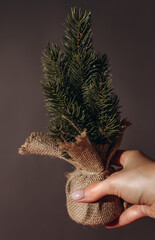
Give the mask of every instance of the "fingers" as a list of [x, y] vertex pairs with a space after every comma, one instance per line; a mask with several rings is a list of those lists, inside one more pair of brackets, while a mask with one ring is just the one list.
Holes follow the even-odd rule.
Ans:
[[110, 228], [115, 228], [123, 226], [131, 223], [145, 216], [147, 216], [147, 210], [148, 206], [140, 205], [134, 205], [130, 207], [123, 212], [118, 219], [110, 224], [105, 226], [107, 228], [112, 229]]
[[128, 166], [128, 165], [135, 166], [140, 165], [138, 164], [142, 163], [142, 159], [143, 161], [144, 162], [148, 162], [148, 159], [141, 151], [137, 150], [128, 150], [126, 151], [122, 150], [118, 150], [114, 155], [111, 160], [111, 163], [112, 165], [121, 166], [124, 168]]
[[118, 166], [124, 166], [124, 157], [123, 159], [122, 154], [126, 151], [122, 150], [120, 150], [116, 151], [116, 152], [113, 157], [112, 156], [110, 163], [111, 161], [111, 164]]
[[101, 198], [106, 195], [116, 195], [115, 188], [115, 184], [111, 183], [113, 182], [109, 180], [109, 178], [106, 179], [106, 180], [89, 185], [89, 186], [82, 189], [80, 189], [72, 193], [72, 197], [75, 201], [82, 202], [93, 202]]
[[[118, 184], [118, 182], [114, 176], [114, 174], [111, 175], [111, 176], [104, 180], [100, 182], [94, 183], [82, 189], [80, 189], [72, 193], [72, 197], [75, 201], [82, 202], [93, 202], [101, 198], [106, 195], [117, 195], [117, 190], [116, 185], [119, 185]], [[121, 166], [122, 164], [122, 167], [125, 163], [124, 157], [122, 156], [124, 152], [123, 150], [119, 150], [115, 155], [113, 158], [113, 164]], [[115, 183], [117, 182], [117, 184]]]

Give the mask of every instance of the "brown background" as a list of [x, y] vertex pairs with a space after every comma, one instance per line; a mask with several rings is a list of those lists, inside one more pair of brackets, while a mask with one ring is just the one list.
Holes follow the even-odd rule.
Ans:
[[48, 119], [39, 82], [43, 79], [40, 59], [42, 50], [46, 46], [48, 41], [59, 44], [64, 30], [63, 24], [66, 16], [72, 6], [87, 8], [92, 10], [94, 45], [97, 52], [107, 53], [112, 64], [113, 84], [122, 104], [122, 117], [126, 116], [134, 124], [126, 131], [121, 148], [126, 149], [140, 149], [155, 160], [154, 142], [155, 128], [155, 113], [154, 108], [155, 96], [154, 92], [155, 84], [154, 76], [155, 62], [155, 53], [154, 49], [155, 37], [154, 27], [155, 19], [154, 13], [155, 1], [145, 1], [105, 0], [99, 1], [83, 0], [75, 1], [71, 0], [31, 1], [13, 0], [15, 1], [1, 1], [0, 8], [0, 102], [0, 116], [1, 122], [0, 137], [1, 141], [0, 178], [0, 240], [47, 240], [52, 239], [57, 240], [64, 239], [69, 240], [115, 239], [124, 240], [133, 239], [154, 239], [154, 232], [155, 220], [148, 218], [144, 218], [120, 229], [108, 230], [103, 227], [96, 228], [84, 227], [73, 222], [67, 214], [65, 203], [65, 194], [64, 190], [65, 180], [64, 173], [72, 168], [68, 164], [59, 159], [52, 159], [47, 157], [31, 156], [20, 156], [17, 152], [18, 148], [32, 131], [46, 131]]

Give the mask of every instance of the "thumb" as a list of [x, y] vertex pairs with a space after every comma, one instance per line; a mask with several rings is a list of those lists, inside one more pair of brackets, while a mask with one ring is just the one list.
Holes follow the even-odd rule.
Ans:
[[145, 216], [147, 216], [147, 211], [148, 206], [142, 205], [134, 205], [130, 207], [123, 212], [118, 219], [108, 225], [106, 225], [106, 228], [110, 228], [108, 229], [120, 227], [131, 223]]
[[116, 185], [112, 179], [111, 177], [108, 178], [100, 182], [97, 182], [90, 185], [82, 189], [79, 189], [72, 193], [72, 197], [75, 201], [80, 202], [92, 202], [96, 201], [106, 195], [117, 195], [116, 190]]

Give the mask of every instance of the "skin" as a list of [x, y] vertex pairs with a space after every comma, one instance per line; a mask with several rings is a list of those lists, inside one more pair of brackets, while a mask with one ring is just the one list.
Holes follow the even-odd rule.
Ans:
[[116, 195], [132, 205], [125, 210], [116, 221], [105, 227], [110, 228], [115, 228], [123, 226], [141, 218], [147, 216], [155, 219], [155, 163], [147, 156], [143, 153], [137, 150], [130, 150], [128, 151], [118, 151], [115, 155], [113, 159], [114, 164], [121, 167], [120, 170], [114, 173], [109, 177], [106, 180], [92, 184], [86, 187], [75, 192], [73, 195], [80, 198], [75, 200], [74, 196], [74, 200], [78, 202], [93, 202], [101, 198], [106, 195]]

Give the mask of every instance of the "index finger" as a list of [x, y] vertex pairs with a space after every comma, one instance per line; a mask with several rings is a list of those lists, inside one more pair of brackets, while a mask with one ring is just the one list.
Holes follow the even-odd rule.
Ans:
[[120, 166], [118, 167], [123, 167], [125, 163], [125, 158], [124, 160], [123, 153], [126, 151], [124, 150], [117, 150], [116, 152], [111, 159], [110, 163], [113, 165]]

